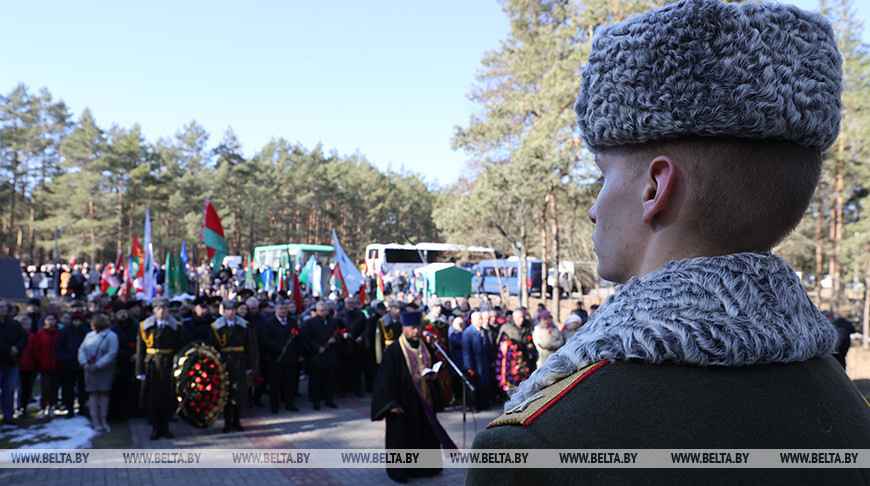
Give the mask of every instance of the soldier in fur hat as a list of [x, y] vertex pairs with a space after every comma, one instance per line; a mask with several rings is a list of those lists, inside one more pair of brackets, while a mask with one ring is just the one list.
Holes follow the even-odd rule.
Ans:
[[160, 436], [171, 439], [175, 436], [168, 429], [170, 419], [177, 405], [177, 397], [172, 373], [175, 355], [185, 342], [182, 327], [169, 313], [169, 301], [165, 298], [159, 297], [152, 300], [153, 314], [140, 323], [137, 341], [136, 364], [136, 375], [142, 383], [140, 398], [141, 405], [150, 409], [152, 424], [151, 440], [157, 440]]
[[[503, 414], [475, 439], [474, 448], [623, 449], [854, 449], [870, 445], [870, 408], [831, 355], [836, 333], [808, 297], [793, 269], [769, 251], [797, 225], [809, 204], [819, 177], [823, 153], [834, 143], [840, 128], [841, 58], [831, 26], [821, 15], [778, 3], [727, 4], [717, 0], [682, 0], [597, 31], [575, 108], [585, 145], [594, 153], [602, 175], [602, 188], [588, 216], [595, 225], [593, 240], [602, 278], [623, 284], [558, 352], [554, 353], [511, 397]], [[870, 482], [870, 472], [844, 469], [716, 469], [610, 469], [470, 469], [469, 484], [529, 483], [672, 484], [838, 484]]]

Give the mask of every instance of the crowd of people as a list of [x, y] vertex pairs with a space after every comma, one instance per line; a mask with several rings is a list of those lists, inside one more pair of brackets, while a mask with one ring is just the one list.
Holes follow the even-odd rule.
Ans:
[[[336, 406], [335, 395], [371, 393], [385, 350], [401, 336], [401, 313], [423, 311], [422, 325], [428, 336], [425, 340], [439, 343], [438, 360], [443, 360], [442, 350], [469, 377], [476, 389], [467, 405], [472, 410], [486, 409], [500, 401], [587, 320], [582, 302], [564, 323], [556, 323], [542, 305], [532, 314], [523, 307], [508, 311], [485, 297], [473, 308], [468, 298], [420, 298], [410, 281], [397, 274], [390, 286], [390, 299], [384, 302], [373, 299], [364, 306], [357, 297], [303, 295], [300, 306], [289, 292], [244, 289], [244, 277], [223, 268], [201, 280], [197, 297], [145, 300], [133, 293], [101, 293], [98, 276], [102, 265], [74, 265], [64, 293], [57, 297], [44, 296], [31, 285], [32, 296], [21, 309], [8, 302], [0, 302], [0, 370], [4, 423], [14, 425], [24, 416], [64, 417], [89, 416], [96, 431], [110, 430], [109, 421], [149, 416], [155, 438], [172, 435], [167, 426], [176, 392], [170, 388], [171, 358], [191, 342], [213, 345], [226, 363], [232, 387], [224, 411], [224, 431], [241, 430], [242, 407], [268, 407], [272, 413], [299, 411], [300, 377], [307, 377], [307, 398], [313, 410]], [[442, 406], [461, 404], [462, 380], [446, 366], [438, 372]], [[39, 401], [32, 399], [38, 382]]]

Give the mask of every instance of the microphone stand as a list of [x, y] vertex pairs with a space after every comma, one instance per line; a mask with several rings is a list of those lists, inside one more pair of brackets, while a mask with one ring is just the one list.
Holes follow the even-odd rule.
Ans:
[[465, 437], [466, 426], [465, 425], [467, 421], [466, 417], [467, 405], [467, 388], [474, 392], [475, 388], [469, 381], [462, 371], [457, 366], [444, 349], [437, 343], [437, 336], [427, 331], [423, 333], [425, 337], [431, 337], [430, 343], [436, 347], [447, 361], [457, 376], [461, 378], [464, 383], [462, 397], [462, 408], [463, 430], [463, 447], [466, 444]]

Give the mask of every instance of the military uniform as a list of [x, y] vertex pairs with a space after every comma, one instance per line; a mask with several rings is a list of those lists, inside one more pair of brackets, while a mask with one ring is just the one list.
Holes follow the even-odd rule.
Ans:
[[[865, 449], [870, 442], [870, 412], [862, 396], [830, 355], [802, 362], [734, 368], [656, 365], [627, 361], [594, 363], [540, 391], [494, 420], [474, 441], [474, 449], [736, 449], [740, 450], [763, 449]], [[467, 484], [637, 484], [640, 477], [643, 484], [847, 484], [870, 482], [870, 471], [841, 469], [645, 469], [639, 477], [638, 470], [629, 468], [599, 469], [469, 469]]]
[[140, 378], [144, 376], [140, 394], [140, 405], [150, 409], [153, 428], [157, 435], [163, 435], [170, 439], [172, 434], [168, 430], [168, 422], [177, 404], [174, 380], [172, 374], [175, 355], [184, 344], [184, 334], [182, 328], [174, 318], [168, 315], [161, 327], [155, 316], [151, 316], [140, 323], [137, 341], [136, 364], [136, 373]]
[[248, 325], [245, 320], [240, 317], [235, 317], [233, 323], [228, 322], [222, 315], [212, 325], [214, 343], [219, 351], [227, 372], [229, 391], [227, 404], [224, 411], [226, 424], [224, 430], [228, 431], [231, 426], [241, 431], [240, 416], [240, 407], [247, 399], [247, 372], [253, 369], [255, 363]]
[[402, 326], [399, 319], [393, 319], [391, 314], [387, 313], [378, 321], [375, 330], [375, 359], [378, 366], [382, 361], [384, 352], [402, 333]]

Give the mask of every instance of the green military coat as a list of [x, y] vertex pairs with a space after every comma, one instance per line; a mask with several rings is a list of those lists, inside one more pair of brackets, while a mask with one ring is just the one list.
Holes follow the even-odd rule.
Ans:
[[136, 368], [136, 374], [146, 376], [141, 386], [140, 405], [144, 407], [157, 410], [162, 409], [171, 409], [177, 407], [177, 396], [175, 390], [175, 381], [172, 374], [176, 354], [184, 344], [185, 340], [181, 325], [171, 316], [167, 317], [164, 327], [160, 329], [155, 316], [151, 316], [140, 323], [137, 339]]
[[229, 326], [223, 315], [212, 324], [214, 339], [214, 344], [220, 353], [221, 358], [224, 362], [228, 377], [229, 384], [228, 402], [239, 406], [245, 402], [247, 395], [247, 370], [254, 370], [254, 354], [247, 322], [240, 317], [236, 317], [233, 326]]
[[[541, 391], [513, 412], [501, 415], [474, 439], [474, 449], [740, 449], [836, 449], [857, 451], [870, 448], [870, 407], [831, 355], [802, 362], [729, 368], [645, 364], [638, 362], [602, 362], [581, 370]], [[473, 485], [584, 484], [766, 484], [870, 484], [870, 470], [844, 469], [732, 469], [631, 469], [627, 468], [589, 469], [567, 468], [561, 469], [469, 469], [466, 482]]]

